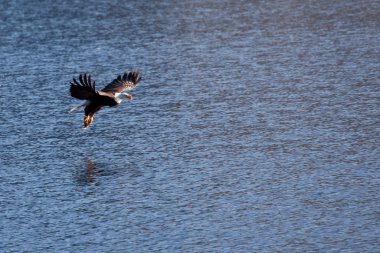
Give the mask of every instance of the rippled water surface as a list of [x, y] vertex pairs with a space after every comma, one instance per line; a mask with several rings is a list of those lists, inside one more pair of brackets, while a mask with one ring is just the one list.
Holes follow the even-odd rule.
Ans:
[[[380, 150], [380, 2], [376, 0], [352, 1], [299, 0], [253, 1], [42, 1], [2, 0], [0, 4], [0, 110], [0, 247], [2, 252], [374, 252], [380, 249]], [[137, 67], [144, 77], [141, 85], [132, 92], [135, 100], [123, 102], [118, 108], [101, 110], [88, 130], [82, 130], [83, 112], [69, 114], [68, 110], [79, 102], [68, 95], [69, 81], [80, 73], [90, 72], [100, 88], [119, 74]]]

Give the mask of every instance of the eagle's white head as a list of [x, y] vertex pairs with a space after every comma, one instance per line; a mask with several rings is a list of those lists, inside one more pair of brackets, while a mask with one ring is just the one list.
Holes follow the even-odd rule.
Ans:
[[116, 99], [117, 103], [121, 103], [124, 99], [132, 100], [133, 98], [134, 97], [130, 94], [126, 93], [116, 93], [115, 96], [115, 101]]

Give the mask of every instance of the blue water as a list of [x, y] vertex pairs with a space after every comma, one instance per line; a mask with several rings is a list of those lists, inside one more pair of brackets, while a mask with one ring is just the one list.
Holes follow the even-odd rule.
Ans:
[[[227, 1], [29, 1], [18, 0], [0, 2], [0, 193], [0, 252], [378, 252], [380, 245], [380, 149], [380, 2], [375, 0], [348, 1]], [[118, 108], [100, 110], [89, 129], [83, 130], [83, 112], [69, 114], [67, 110], [81, 102], [69, 97], [69, 80], [83, 72], [90, 72], [100, 89], [118, 75], [137, 67], [142, 73], [143, 81], [132, 93], [135, 100], [123, 102]]]

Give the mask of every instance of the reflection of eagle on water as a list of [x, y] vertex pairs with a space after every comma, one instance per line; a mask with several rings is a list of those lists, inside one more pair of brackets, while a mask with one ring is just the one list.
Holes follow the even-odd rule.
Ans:
[[95, 81], [92, 81], [90, 74], [84, 74], [79, 75], [79, 83], [74, 77], [72, 83], [71, 81], [70, 92], [71, 96], [78, 99], [85, 100], [87, 101], [82, 104], [71, 109], [70, 112], [72, 112], [84, 106], [85, 115], [84, 120], [84, 128], [86, 128], [92, 123], [94, 115], [97, 112], [104, 106], [113, 107], [121, 103], [124, 98], [131, 100], [132, 99], [132, 95], [123, 92], [127, 90], [130, 90], [137, 86], [141, 79], [141, 76], [138, 70], [132, 70], [134, 71], [124, 73], [122, 76], [120, 75], [110, 83], [103, 88], [102, 90], [98, 91], [95, 88]]

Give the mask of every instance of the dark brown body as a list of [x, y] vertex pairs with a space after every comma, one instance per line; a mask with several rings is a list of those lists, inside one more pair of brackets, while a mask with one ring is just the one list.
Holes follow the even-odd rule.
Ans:
[[92, 123], [94, 115], [104, 106], [106, 106], [113, 107], [118, 105], [118, 103], [115, 99], [114, 97], [106, 96], [100, 96], [95, 100], [90, 100], [88, 105], [85, 107], [84, 112], [85, 110], [84, 124], [84, 128], [86, 128]]

